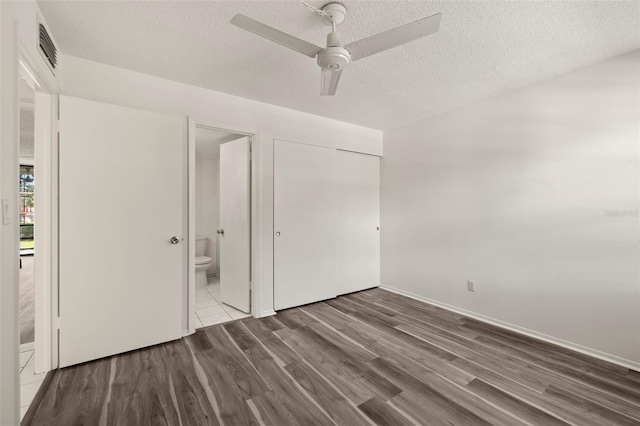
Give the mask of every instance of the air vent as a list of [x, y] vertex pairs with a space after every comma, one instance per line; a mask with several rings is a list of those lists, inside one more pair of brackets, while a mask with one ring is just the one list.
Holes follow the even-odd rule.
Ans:
[[40, 50], [43, 56], [48, 63], [52, 70], [52, 71], [56, 69], [57, 63], [57, 50], [46, 29], [43, 24], [39, 24], [39, 44]]

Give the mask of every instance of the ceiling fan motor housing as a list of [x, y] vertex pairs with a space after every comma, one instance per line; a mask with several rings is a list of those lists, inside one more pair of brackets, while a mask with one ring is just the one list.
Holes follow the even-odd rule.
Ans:
[[345, 6], [339, 3], [332, 2], [325, 5], [320, 9], [326, 13], [322, 16], [322, 20], [325, 25], [332, 26], [333, 24], [338, 25], [342, 24], [345, 21], [347, 13]]
[[320, 67], [324, 69], [328, 69], [337, 71], [341, 70], [347, 66], [350, 62], [351, 57], [349, 51], [341, 47], [328, 47], [318, 54], [317, 58], [317, 62]]

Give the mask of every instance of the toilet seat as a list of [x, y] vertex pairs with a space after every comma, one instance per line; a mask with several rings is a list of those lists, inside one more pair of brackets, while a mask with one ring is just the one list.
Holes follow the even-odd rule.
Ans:
[[204, 256], [199, 256], [195, 258], [195, 264], [198, 265], [203, 265], [208, 263], [211, 262], [212, 259], [210, 257]]

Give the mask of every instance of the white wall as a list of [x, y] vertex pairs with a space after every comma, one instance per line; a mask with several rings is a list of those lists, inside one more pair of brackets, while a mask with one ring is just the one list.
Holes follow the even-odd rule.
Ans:
[[196, 234], [205, 236], [209, 239], [206, 256], [213, 258], [213, 263], [207, 270], [207, 274], [213, 274], [218, 272], [219, 260], [218, 262], [217, 235], [216, 230], [219, 228], [219, 159], [202, 154], [196, 151], [195, 190], [195, 210]]
[[[588, 352], [640, 368], [640, 314], [639, 199], [640, 195], [639, 130], [639, 55], [637, 51], [505, 95], [384, 133], [385, 155], [382, 160], [382, 282], [386, 286], [493, 319]], [[477, 291], [473, 293], [466, 290], [467, 279], [477, 280]], [[622, 216], [609, 217], [610, 210], [620, 209]]]
[[260, 216], [258, 226], [260, 235], [259, 250], [255, 260], [258, 264], [259, 298], [258, 315], [273, 313], [273, 139], [280, 139], [332, 147], [378, 155], [382, 155], [382, 132], [367, 128], [221, 93], [73, 57], [63, 56], [63, 66], [61, 77], [63, 94], [120, 105], [182, 116], [187, 115], [197, 120], [221, 122], [233, 127], [250, 128], [259, 134], [251, 148], [258, 151], [259, 161], [258, 167], [261, 184], [258, 190]]
[[9, 201], [11, 223], [0, 225], [0, 425], [11, 425], [19, 423], [19, 403], [18, 350], [19, 346], [18, 329], [18, 205], [17, 201], [19, 140], [18, 131], [19, 100], [18, 93], [18, 61], [22, 52], [22, 58], [41, 79], [41, 83], [54, 93], [57, 89], [57, 81], [49, 72], [47, 67], [37, 51], [37, 32], [36, 15], [39, 11], [35, 1], [11, 2], [1, 1], [0, 7], [0, 198]]

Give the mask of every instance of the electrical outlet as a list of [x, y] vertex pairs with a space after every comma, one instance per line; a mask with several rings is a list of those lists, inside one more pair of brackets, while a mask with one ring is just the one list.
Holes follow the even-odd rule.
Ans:
[[468, 291], [475, 292], [475, 281], [471, 280], [468, 280], [467, 283], [467, 287]]

